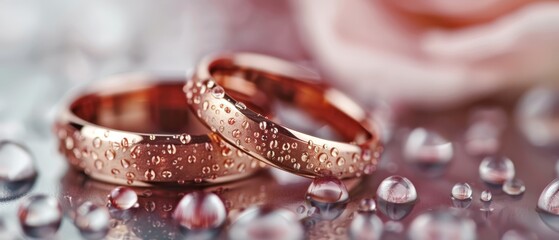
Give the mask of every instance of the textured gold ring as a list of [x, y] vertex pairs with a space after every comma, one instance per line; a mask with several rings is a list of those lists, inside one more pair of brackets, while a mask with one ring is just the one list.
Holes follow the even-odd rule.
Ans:
[[217, 135], [208, 131], [189, 110], [183, 92], [184, 78], [168, 78], [136, 74], [128, 74], [97, 82], [78, 94], [61, 113], [55, 125], [55, 132], [59, 140], [59, 149], [66, 157], [71, 166], [83, 171], [95, 179], [121, 184], [137, 185], [170, 184], [203, 184], [229, 181], [248, 176], [261, 168], [258, 161], [224, 141]]
[[[357, 177], [374, 171], [382, 149], [380, 144], [378, 131], [365, 110], [343, 94], [321, 82], [317, 74], [303, 67], [279, 59], [256, 54], [240, 53], [220, 55], [206, 58], [198, 66], [191, 81], [186, 84], [185, 91], [189, 105], [199, 118], [213, 131], [227, 141], [261, 161], [284, 170], [303, 176], [312, 177], [331, 175], [341, 178]], [[274, 107], [274, 103], [287, 104], [303, 111], [334, 129], [340, 136], [342, 141], [323, 139], [278, 124], [276, 118], [249, 107], [262, 101], [266, 101]]]

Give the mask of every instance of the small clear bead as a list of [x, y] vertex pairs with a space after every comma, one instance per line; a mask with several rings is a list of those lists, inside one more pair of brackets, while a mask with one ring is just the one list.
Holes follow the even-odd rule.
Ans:
[[492, 201], [492, 193], [488, 190], [484, 190], [480, 195], [480, 200], [484, 202], [488, 202]]
[[462, 200], [471, 199], [472, 197], [473, 192], [471, 187], [469, 184], [465, 183], [458, 183], [454, 185], [451, 192], [453, 198], [457, 199], [458, 200]]
[[510, 180], [505, 181], [505, 182], [502, 187], [502, 190], [509, 195], [519, 195], [525, 192], [525, 186], [523, 181], [519, 179], [515, 178]]

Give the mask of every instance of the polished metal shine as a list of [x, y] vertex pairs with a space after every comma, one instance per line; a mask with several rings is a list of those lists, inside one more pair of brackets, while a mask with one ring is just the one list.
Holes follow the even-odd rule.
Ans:
[[[307, 177], [332, 176], [343, 178], [357, 177], [374, 172], [382, 148], [380, 144], [378, 130], [364, 110], [346, 96], [320, 81], [315, 73], [297, 65], [278, 59], [257, 54], [239, 53], [208, 57], [200, 63], [192, 79], [185, 87], [185, 91], [189, 105], [199, 118], [213, 131], [227, 141], [261, 161], [292, 173]], [[272, 116], [246, 106], [276, 101], [286, 103], [300, 109], [316, 119], [321, 120], [340, 134], [344, 141], [336, 141], [319, 138], [287, 127], [277, 123]]]
[[95, 179], [121, 184], [136, 185], [171, 184], [205, 184], [230, 181], [248, 176], [261, 168], [259, 162], [221, 139], [218, 135], [207, 130], [190, 112], [182, 91], [184, 84], [184, 78], [166, 78], [137, 74], [128, 74], [97, 82], [71, 100], [71, 104], [61, 113], [55, 125], [55, 132], [58, 138], [60, 151], [65, 155], [72, 166], [83, 171]]

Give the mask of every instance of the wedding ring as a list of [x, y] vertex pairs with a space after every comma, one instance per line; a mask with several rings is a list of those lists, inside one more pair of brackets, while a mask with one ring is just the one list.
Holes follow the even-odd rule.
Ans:
[[[289, 172], [311, 178], [321, 176], [331, 175], [341, 178], [357, 177], [374, 171], [382, 149], [377, 128], [365, 111], [345, 95], [322, 82], [317, 74], [303, 67], [278, 59], [262, 55], [246, 53], [226, 54], [206, 58], [198, 66], [191, 81], [186, 84], [185, 91], [189, 105], [199, 118], [213, 131], [227, 141], [261, 161]], [[253, 110], [248, 105], [258, 103], [264, 99], [269, 99], [274, 108], [277, 104], [285, 104], [300, 110], [334, 129], [342, 141], [319, 138], [285, 126], [267, 114]]]
[[170, 78], [136, 74], [129, 74], [110, 78], [105, 81], [96, 82], [71, 100], [69, 105], [61, 113], [55, 124], [55, 132], [58, 137], [60, 151], [65, 155], [70, 165], [83, 171], [93, 178], [114, 183], [142, 186], [158, 184], [198, 184], [224, 182], [246, 177], [260, 169], [262, 164], [226, 142], [214, 133], [210, 133], [190, 112], [183, 94], [184, 78]]

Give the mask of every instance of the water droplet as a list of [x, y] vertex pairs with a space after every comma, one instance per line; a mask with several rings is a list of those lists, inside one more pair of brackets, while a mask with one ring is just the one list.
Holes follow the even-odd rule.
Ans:
[[389, 218], [393, 220], [400, 220], [407, 216], [413, 208], [417, 199], [417, 193], [415, 187], [407, 178], [399, 176], [390, 176], [381, 182], [377, 190], [377, 197], [378, 209]]
[[464, 200], [471, 199], [472, 197], [472, 193], [473, 193], [472, 189], [470, 185], [466, 183], [456, 183], [453, 187], [451, 193], [452, 197], [455, 199], [460, 200]]
[[4, 181], [18, 181], [27, 179], [35, 177], [37, 173], [33, 158], [29, 151], [20, 145], [12, 142], [6, 141], [0, 141], [0, 178]]
[[114, 175], [116, 175], [120, 174], [120, 170], [116, 168], [112, 168], [114, 169], [111, 169], [111, 173]]
[[540, 195], [537, 205], [539, 209], [544, 211], [555, 215], [559, 215], [559, 179], [555, 179], [550, 183], [546, 186]]
[[344, 165], [346, 161], [345, 162], [345, 158], [341, 157], [339, 157], [336, 162], [338, 166], [342, 166]]
[[107, 199], [109, 207], [120, 210], [127, 210], [131, 208], [139, 206], [138, 205], [138, 197], [135, 191], [129, 188], [123, 187], [117, 187], [112, 190], [111, 191], [107, 197]]
[[435, 165], [444, 165], [451, 161], [453, 156], [453, 147], [452, 143], [436, 133], [427, 130], [423, 128], [415, 128], [409, 135], [404, 145], [404, 154], [405, 158], [409, 163], [421, 165], [421, 167], [431, 167]]
[[376, 210], [376, 203], [374, 199], [370, 198], [365, 198], [361, 200], [359, 206], [358, 211], [365, 212], [375, 212]]
[[309, 154], [306, 152], [304, 152], [303, 154], [302, 152], [301, 159], [303, 162], [307, 162], [309, 159]]
[[243, 110], [247, 109], [246, 108], [246, 105], [244, 103], [240, 102], [236, 102], [235, 105], [238, 109]]
[[413, 183], [406, 178], [399, 176], [395, 175], [387, 178], [382, 181], [379, 186], [377, 190], [377, 196], [383, 200], [392, 203], [407, 203], [415, 201], [417, 198], [417, 193]]
[[302, 214], [305, 212], [306, 208], [304, 205], [300, 205], [297, 209], [297, 213]]
[[434, 210], [422, 214], [416, 217], [412, 222], [409, 229], [408, 234], [409, 239], [414, 240], [445, 239], [468, 240], [472, 240], [476, 239], [476, 225], [474, 221], [470, 219], [446, 210]]
[[98, 137], [95, 137], [92, 142], [93, 147], [96, 148], [100, 148], [102, 144], [102, 140]]
[[517, 124], [521, 131], [532, 144], [536, 146], [548, 148], [555, 148], [559, 146], [559, 132], [556, 126], [559, 118], [558, 103], [559, 105], [559, 96], [558, 91], [550, 87], [537, 87], [527, 92], [519, 102], [517, 112]]
[[105, 237], [109, 230], [110, 216], [108, 209], [105, 207], [95, 205], [88, 201], [86, 201], [78, 207], [76, 211], [75, 224], [84, 238], [89, 239], [100, 239]]
[[364, 161], [370, 161], [372, 158], [372, 153], [370, 149], [364, 148], [361, 151], [361, 159]]
[[95, 168], [98, 170], [102, 170], [104, 166], [104, 163], [100, 160], [96, 160], [94, 163]]
[[29, 151], [20, 145], [9, 141], [0, 141], [0, 201], [14, 199], [19, 197], [28, 192], [34, 184], [38, 174], [36, 168], [33, 157], [29, 152]]
[[181, 227], [187, 230], [203, 230], [217, 228], [221, 226], [225, 222], [227, 215], [226, 209], [221, 199], [215, 193], [193, 192], [184, 196], [178, 204], [173, 214], [174, 220], [179, 223]]
[[161, 161], [161, 157], [159, 156], [152, 156], [151, 161], [150, 159], [149, 165], [158, 165]]
[[509, 195], [519, 195], [525, 192], [525, 186], [523, 181], [517, 178], [513, 178], [508, 180], [503, 183], [502, 190]]
[[176, 146], [174, 144], [170, 144], [168, 145], [167, 146], [167, 150], [168, 154], [176, 154]]
[[336, 203], [345, 202], [348, 200], [349, 196], [346, 186], [338, 179], [334, 177], [318, 177], [313, 180], [308, 189], [306, 195], [307, 199], [318, 202], [325, 203]]
[[491, 208], [492, 194], [489, 190], [484, 190], [480, 195], [480, 200], [482, 203], [482, 207], [479, 209], [482, 211], [493, 211], [493, 208]]
[[33, 195], [23, 200], [20, 205], [18, 211], [19, 222], [24, 233], [28, 236], [34, 238], [49, 238], [56, 234], [61, 224], [63, 214], [62, 209], [58, 201], [54, 197], [43, 195]]
[[151, 181], [152, 179], [153, 181], [156, 175], [154, 170], [153, 169], [149, 169], [145, 171], [144, 176], [146, 179]]
[[480, 164], [479, 169], [479, 173], [482, 180], [489, 183], [494, 184], [501, 184], [507, 180], [512, 179], [515, 175], [515, 170], [513, 162], [507, 157], [498, 155], [490, 156], [484, 158]]
[[333, 157], [337, 157], [339, 153], [339, 150], [337, 148], [333, 147], [330, 152], [331, 156]]
[[354, 216], [349, 227], [349, 235], [352, 240], [376, 240], [380, 239], [383, 231], [383, 224], [379, 217], [374, 214], [368, 213], [359, 213]]
[[278, 147], [278, 143], [279, 144], [277, 140], [271, 140], [269, 144], [270, 149], [274, 149]]
[[265, 130], [267, 127], [267, 122], [265, 121], [263, 121], [259, 123], [259, 127], [261, 130]]
[[240, 172], [244, 172], [246, 167], [247, 166], [243, 163], [242, 163], [238, 165], [237, 170]]
[[66, 149], [70, 150], [74, 148], [74, 141], [72, 137], [66, 137], [65, 141], [65, 145]]
[[138, 145], [134, 145], [130, 150], [130, 156], [134, 159], [138, 158], [140, 156], [141, 150], [139, 146]]
[[275, 155], [275, 152], [271, 150], [270, 149], [267, 153], [267, 157], [268, 159], [272, 159]]
[[124, 138], [121, 140], [121, 144], [123, 148], [128, 148], [129, 146], [129, 142], [127, 138]]
[[237, 138], [241, 137], [241, 131], [238, 129], [234, 129], [231, 134], [233, 134], [231, 135], [235, 138]]
[[229, 126], [230, 125], [234, 125], [235, 123], [236, 122], [234, 118], [229, 118], [228, 121]]
[[230, 240], [246, 240], [269, 239], [285, 240], [298, 239], [303, 239], [304, 233], [303, 228], [295, 215], [291, 212], [287, 210], [281, 209], [276, 210], [265, 207], [251, 207], [243, 212], [232, 224], [228, 235]]
[[489, 190], [486, 190], [482, 191], [482, 192], [480, 196], [480, 200], [483, 202], [488, 202], [492, 201], [492, 194]]
[[164, 178], [168, 179], [172, 177], [172, 172], [168, 170], [165, 170], [161, 172], [161, 176]]
[[224, 97], [225, 95], [225, 91], [221, 86], [218, 86], [214, 87], [211, 91], [212, 96], [215, 98], [220, 99]]
[[130, 162], [126, 159], [121, 159], [121, 166], [124, 168], [128, 168], [130, 166]]
[[349, 198], [349, 195], [346, 187], [340, 180], [334, 177], [320, 177], [314, 179], [307, 191], [306, 197], [310, 204], [314, 208], [313, 212], [310, 216], [314, 218], [318, 218], [324, 220], [331, 220], [335, 219], [341, 215], [345, 209]]
[[322, 153], [318, 155], [318, 160], [323, 163], [323, 162], [327, 161], [325, 160], [329, 158], [328, 157], [325, 153]]
[[114, 159], [116, 154], [114, 150], [110, 149], [106, 151], [105, 154], [106, 159], [110, 161]]

